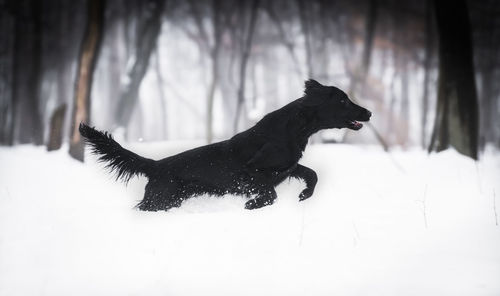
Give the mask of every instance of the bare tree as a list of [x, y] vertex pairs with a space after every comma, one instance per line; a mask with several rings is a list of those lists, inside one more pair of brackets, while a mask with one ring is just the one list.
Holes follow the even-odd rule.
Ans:
[[134, 56], [134, 61], [121, 88], [120, 98], [116, 112], [116, 123], [118, 127], [126, 127], [130, 121], [138, 96], [139, 88], [148, 68], [151, 55], [155, 47], [161, 30], [162, 18], [165, 0], [147, 0], [146, 7], [145, 20], [144, 25], [140, 29], [137, 37], [136, 52]]
[[365, 86], [366, 79], [370, 66], [371, 59], [373, 48], [373, 42], [376, 28], [378, 13], [378, 0], [369, 0], [369, 4], [366, 13], [365, 31], [364, 40], [364, 44], [361, 62], [361, 65], [355, 68], [351, 81], [349, 89], [349, 94], [356, 95], [358, 92], [358, 87], [361, 85], [362, 90]]
[[163, 76], [161, 71], [160, 54], [159, 50], [157, 49], [155, 53], [156, 53], [155, 58], [155, 70], [157, 79], [158, 87], [159, 99], [161, 111], [160, 113], [162, 125], [162, 139], [166, 139], [167, 137], [167, 117], [166, 113], [167, 111], [166, 102], [166, 98], [164, 88], [164, 84], [165, 84]]
[[315, 73], [314, 72], [312, 61], [312, 44], [311, 37], [312, 39], [311, 33], [309, 16], [310, 12], [310, 3], [306, 3], [305, 0], [297, 0], [297, 4], [299, 12], [299, 16], [302, 32], [304, 36], [305, 48], [306, 59], [307, 71], [308, 78], [313, 78]]
[[69, 72], [69, 63], [71, 51], [71, 41], [68, 37], [71, 33], [72, 28], [70, 20], [71, 16], [69, 12], [70, 3], [66, 1], [60, 1], [55, 9], [54, 25], [58, 26], [57, 32], [53, 41], [50, 43], [57, 44], [58, 50], [57, 55], [53, 55], [51, 64], [57, 64], [56, 83], [56, 89], [57, 95], [55, 99], [55, 107], [50, 118], [49, 127], [49, 137], [47, 143], [47, 151], [58, 150], [62, 144], [67, 111], [67, 105], [70, 95], [71, 76]]
[[223, 24], [225, 21], [221, 12], [222, 8], [221, 0], [213, 0], [211, 4], [212, 22], [212, 30], [213, 34], [211, 43], [209, 35], [203, 23], [203, 16], [195, 0], [189, 0], [190, 7], [190, 11], [192, 15], [200, 37], [199, 45], [207, 51], [211, 59], [211, 82], [210, 80], [207, 93], [206, 130], [206, 138], [208, 143], [212, 142], [213, 138], [213, 107], [216, 88], [218, 84], [219, 68], [219, 58], [221, 47], [221, 41], [223, 30]]
[[211, 143], [213, 139], [213, 109], [215, 94], [216, 87], [218, 83], [219, 67], [219, 54], [221, 45], [222, 29], [222, 19], [220, 11], [220, 0], [214, 0], [213, 3], [213, 44], [210, 50], [210, 54], [212, 62], [211, 71], [211, 80], [207, 97], [207, 117], [206, 132], [207, 142]]
[[402, 59], [401, 64], [401, 116], [404, 120], [402, 126], [400, 126], [400, 141], [401, 145], [405, 146], [409, 144], [409, 124], [410, 120], [409, 103], [409, 74], [410, 76], [409, 69], [409, 63], [406, 51], [401, 56]]
[[88, 17], [86, 29], [83, 41], [81, 45], [76, 82], [76, 87], [74, 97], [72, 121], [70, 140], [70, 148], [69, 152], [72, 157], [83, 162], [84, 156], [84, 144], [79, 132], [78, 127], [81, 122], [88, 123], [89, 119], [90, 105], [90, 95], [91, 91], [93, 74], [99, 51], [102, 35], [104, 19], [105, 4], [105, 0], [89, 0], [87, 13]]
[[[440, 151], [452, 146], [462, 153], [476, 159], [478, 158], [478, 106], [474, 72], [473, 55], [470, 24], [466, 1], [435, 0], [434, 4], [439, 38], [439, 77], [437, 110], [433, 133], [429, 149]], [[450, 6], [454, 8], [454, 14], [449, 13]]]
[[41, 82], [42, 44], [41, 1], [32, 0], [30, 1], [20, 1], [15, 4], [16, 15], [15, 28], [13, 78], [13, 91], [12, 95], [13, 99], [13, 128], [17, 127], [13, 132], [13, 138], [17, 138], [20, 143], [33, 143], [37, 145], [43, 144], [43, 124], [42, 117], [40, 113], [40, 88]]
[[476, 72], [479, 74], [478, 85], [480, 124], [480, 147], [484, 148], [487, 143], [493, 143], [500, 146], [500, 135], [498, 132], [500, 128], [495, 122], [500, 116], [498, 104], [500, 88], [498, 83], [500, 74], [498, 70], [500, 66], [500, 21], [498, 17], [500, 10], [500, 2], [493, 0], [489, 0], [478, 3], [470, 3], [471, 19], [474, 31], [473, 35]]
[[66, 111], [67, 107], [65, 103], [55, 109], [51, 117], [50, 124], [49, 135], [49, 139], [47, 145], [47, 151], [59, 150], [62, 144], [62, 139], [63, 125]]
[[0, 6], [0, 144], [7, 145], [13, 145], [13, 139], [14, 116], [13, 107], [14, 103], [13, 90], [13, 74], [14, 46], [15, 38], [20, 38], [11, 33], [15, 28], [16, 20], [13, 7], [5, 5], [3, 2], [4, 6]]
[[295, 48], [295, 45], [292, 38], [289, 38], [286, 33], [286, 31], [283, 25], [283, 20], [281, 19], [274, 6], [276, 2], [272, 1], [270, 2], [266, 2], [264, 8], [268, 15], [270, 19], [277, 28], [280, 40], [287, 50], [294, 64], [294, 68], [298, 77], [302, 78], [303, 75], [302, 72]]
[[246, 72], [248, 62], [250, 55], [252, 44], [255, 27], [257, 16], [259, 0], [253, 0], [252, 3], [250, 13], [250, 18], [249, 22], [243, 42], [242, 50], [241, 54], [239, 72], [239, 84], [237, 94], [237, 98], [236, 113], [233, 128], [235, 134], [238, 129], [238, 124], [240, 117], [241, 112], [245, 98]]
[[421, 130], [421, 145], [425, 148], [427, 144], [427, 126], [429, 107], [429, 93], [430, 75], [433, 49], [434, 43], [433, 45], [434, 37], [432, 7], [432, 0], [425, 0], [425, 29], [426, 33], [425, 38], [425, 49], [424, 72], [423, 92], [422, 99], [422, 107]]

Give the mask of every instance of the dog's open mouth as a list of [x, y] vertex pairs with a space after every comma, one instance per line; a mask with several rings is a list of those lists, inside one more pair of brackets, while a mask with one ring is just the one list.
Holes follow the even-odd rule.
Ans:
[[347, 120], [347, 128], [354, 130], [358, 130], [362, 128], [363, 126], [363, 124], [355, 120]]

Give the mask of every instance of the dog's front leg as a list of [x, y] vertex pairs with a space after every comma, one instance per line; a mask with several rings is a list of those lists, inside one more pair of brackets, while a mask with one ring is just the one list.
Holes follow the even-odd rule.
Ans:
[[250, 200], [245, 203], [245, 208], [250, 210], [273, 204], [273, 203], [277, 196], [276, 192], [274, 188], [268, 188], [270, 189], [263, 190], [258, 194], [256, 198]]
[[304, 200], [312, 196], [313, 193], [317, 182], [317, 175], [315, 171], [305, 166], [298, 164], [294, 171], [291, 172], [290, 176], [293, 177], [301, 179], [306, 183], [306, 188], [300, 193], [299, 198], [300, 201]]

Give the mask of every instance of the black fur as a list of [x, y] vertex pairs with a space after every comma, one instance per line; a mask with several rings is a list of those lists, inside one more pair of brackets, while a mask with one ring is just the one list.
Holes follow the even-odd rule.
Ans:
[[246, 209], [253, 209], [272, 204], [276, 198], [275, 186], [287, 178], [292, 177], [304, 180], [307, 187], [299, 194], [299, 199], [303, 200], [312, 196], [317, 180], [317, 175], [312, 169], [298, 164], [310, 136], [321, 129], [346, 127], [357, 131], [363, 125], [356, 121], [368, 121], [371, 115], [369, 111], [351, 102], [345, 93], [339, 89], [331, 86], [324, 86], [313, 80], [307, 80], [305, 84], [305, 92], [304, 96], [273, 112], [268, 114], [253, 127], [236, 135], [228, 140], [200, 147], [156, 161], [142, 157], [121, 147], [108, 133], [98, 131], [84, 124], [80, 124], [80, 132], [92, 148], [92, 152], [99, 155], [99, 161], [106, 162], [109, 168], [117, 173], [117, 179], [128, 181], [133, 175], [144, 175], [149, 179], [143, 200], [138, 204], [138, 209], [151, 211], [164, 210], [180, 206], [182, 201], [190, 197], [206, 193], [214, 195], [237, 194], [256, 197], [246, 202]]
[[99, 155], [98, 161], [106, 163], [106, 168], [110, 169], [111, 172], [116, 172], [116, 180], [120, 179], [127, 183], [134, 175], [140, 175], [149, 176], [155, 169], [157, 163], [153, 160], [142, 157], [130, 151], [125, 149], [114, 140], [110, 133], [98, 131], [82, 123], [81, 123], [79, 127], [80, 134], [84, 137], [86, 141], [89, 145], [93, 154]]

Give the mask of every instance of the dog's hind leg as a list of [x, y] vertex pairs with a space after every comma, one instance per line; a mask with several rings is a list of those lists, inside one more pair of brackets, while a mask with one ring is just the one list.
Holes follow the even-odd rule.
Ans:
[[145, 192], [143, 200], [135, 207], [143, 211], [156, 211], [161, 210], [162, 199], [163, 195], [162, 192], [155, 183], [157, 183], [153, 181], [149, 181], [146, 186], [145, 188]]
[[248, 209], [254, 209], [261, 208], [261, 207], [273, 204], [277, 196], [276, 192], [274, 188], [268, 188], [262, 190], [258, 193], [257, 197], [253, 199], [246, 202], [245, 204], [245, 208]]
[[178, 196], [179, 186], [174, 180], [170, 180], [166, 182], [158, 182], [151, 181], [146, 185], [144, 198], [137, 206], [140, 210], [147, 211], [152, 211], [167, 210], [173, 207], [179, 207], [183, 201]]
[[300, 193], [299, 198], [300, 201], [304, 200], [312, 196], [317, 182], [317, 175], [314, 170], [311, 169], [305, 166], [298, 164], [294, 171], [290, 173], [290, 177], [293, 177], [301, 179], [306, 183], [306, 188]]

